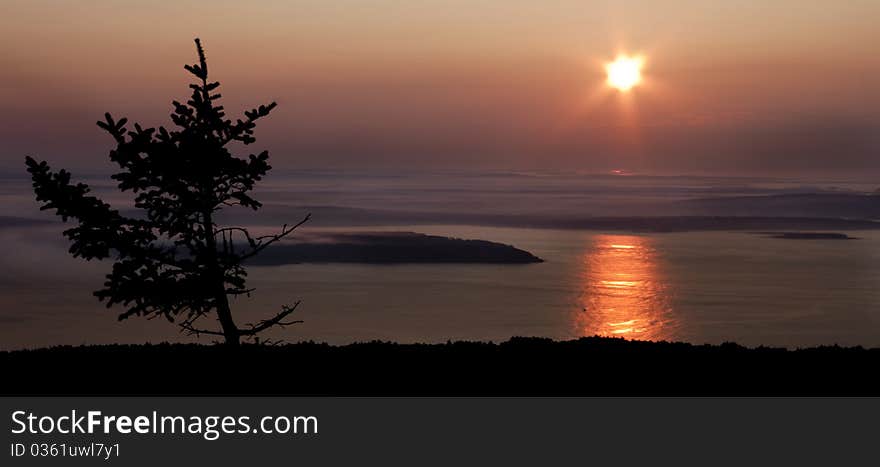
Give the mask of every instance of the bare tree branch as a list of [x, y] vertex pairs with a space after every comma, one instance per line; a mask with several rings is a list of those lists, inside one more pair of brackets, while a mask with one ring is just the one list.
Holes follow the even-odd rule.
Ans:
[[248, 243], [252, 248], [256, 247], [258, 242], [261, 237], [254, 239], [250, 234], [248, 230], [242, 227], [233, 226], [215, 229], [214, 234], [215, 236], [219, 234], [225, 235], [228, 231], [229, 235], [229, 240], [231, 244], [232, 240], [232, 233], [237, 232], [241, 232], [245, 237]]
[[226, 290], [226, 294], [235, 296], [236, 295], [248, 295], [256, 290], [256, 288], [236, 289], [227, 288]]
[[261, 236], [256, 238], [256, 246], [249, 252], [239, 257], [242, 261], [254, 256], [270, 245], [282, 239], [291, 233], [297, 228], [302, 225], [310, 219], [311, 214], [307, 214], [300, 222], [292, 226], [286, 224], [282, 227], [282, 231], [278, 234], [274, 235]]
[[181, 328], [180, 332], [190, 336], [194, 336], [198, 337], [200, 334], [224, 336], [225, 334], [220, 331], [215, 331], [196, 328], [194, 327], [194, 323], [205, 315], [205, 313], [199, 313], [191, 311], [188, 317], [177, 325]]
[[284, 327], [290, 325], [301, 323], [303, 322], [302, 320], [288, 321], [283, 321], [287, 316], [294, 312], [301, 302], [297, 301], [291, 306], [283, 306], [282, 311], [273, 317], [255, 324], [249, 324], [250, 329], [244, 329], [239, 331], [241, 336], [253, 336], [274, 326]]
[[186, 333], [186, 335], [194, 335], [197, 337], [201, 334], [221, 336], [226, 336], [223, 332], [208, 330], [201, 329], [195, 328], [185, 323], [180, 323], [181, 331], [182, 332]]

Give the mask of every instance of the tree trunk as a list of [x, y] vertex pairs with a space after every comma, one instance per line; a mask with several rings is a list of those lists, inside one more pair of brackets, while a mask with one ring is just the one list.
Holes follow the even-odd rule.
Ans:
[[217, 297], [218, 304], [217, 307], [217, 313], [224, 335], [226, 345], [237, 346], [240, 344], [240, 332], [233, 320], [225, 290], [223, 290], [221, 295]]
[[207, 273], [216, 290], [215, 295], [217, 318], [221, 325], [225, 340], [225, 344], [229, 346], [238, 346], [240, 343], [240, 331], [235, 323], [233, 319], [226, 291], [225, 280], [222, 269], [220, 269], [217, 257], [217, 248], [212, 217], [210, 211], [203, 212], [203, 225], [205, 236], [206, 247], [208, 252], [207, 265]]

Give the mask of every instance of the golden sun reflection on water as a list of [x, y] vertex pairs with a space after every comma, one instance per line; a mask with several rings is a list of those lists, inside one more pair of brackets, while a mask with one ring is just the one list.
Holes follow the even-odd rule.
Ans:
[[581, 279], [583, 290], [579, 301], [580, 309], [576, 314], [575, 324], [580, 335], [589, 336], [595, 335], [623, 337], [628, 339], [651, 340], [671, 340], [674, 336], [673, 329], [675, 325], [668, 295], [669, 291], [662, 275], [657, 251], [653, 247], [653, 240], [647, 237], [626, 235], [597, 235], [583, 257]]

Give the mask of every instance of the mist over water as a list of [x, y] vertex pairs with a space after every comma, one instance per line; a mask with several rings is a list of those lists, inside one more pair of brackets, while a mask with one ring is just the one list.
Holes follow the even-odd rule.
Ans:
[[[565, 339], [595, 334], [647, 340], [681, 340], [696, 343], [734, 341], [747, 345], [802, 346], [829, 344], [880, 346], [880, 231], [850, 231], [853, 241], [775, 239], [747, 232], [706, 231], [658, 233], [497, 226], [499, 215], [558, 220], [596, 216], [706, 215], [699, 199], [815, 193], [849, 194], [873, 192], [871, 184], [848, 180], [795, 180], [706, 177], [657, 177], [527, 173], [368, 173], [311, 171], [272, 174], [261, 194], [266, 208], [255, 216], [233, 214], [228, 220], [261, 228], [297, 220], [309, 210], [315, 215], [309, 230], [376, 231], [407, 231], [508, 243], [545, 259], [545, 263], [520, 265], [419, 264], [415, 265], [305, 264], [251, 268], [250, 281], [258, 289], [252, 298], [237, 298], [233, 304], [240, 322], [254, 321], [297, 299], [304, 300], [298, 312], [305, 323], [273, 334], [288, 341], [312, 340], [340, 343], [378, 339], [405, 342], [440, 342], [448, 340], [505, 340], [512, 336], [542, 336]], [[121, 323], [92, 296], [109, 264], [76, 260], [68, 257], [61, 222], [37, 210], [25, 180], [13, 180], [0, 194], [5, 220], [0, 232], [5, 251], [0, 260], [0, 347], [13, 348], [86, 343], [190, 341], [165, 321], [132, 318]], [[712, 209], [742, 209], [738, 201], [732, 205], [711, 204]], [[114, 203], [124, 201], [120, 195], [107, 192]], [[51, 220], [45, 224], [32, 224], [28, 219]], [[102, 196], [108, 183], [94, 187]]]

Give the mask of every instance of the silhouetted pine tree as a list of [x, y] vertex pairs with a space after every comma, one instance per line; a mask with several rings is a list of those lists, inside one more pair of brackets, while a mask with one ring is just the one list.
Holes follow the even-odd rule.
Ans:
[[[208, 81], [208, 68], [200, 41], [196, 39], [199, 63], [184, 66], [198, 81], [191, 86], [193, 96], [184, 104], [175, 101], [171, 118], [176, 128], [143, 128], [135, 123], [133, 131], [126, 127], [127, 118], [116, 120], [108, 113], [98, 124], [115, 139], [117, 146], [110, 154], [110, 159], [120, 166], [120, 172], [112, 176], [121, 191], [134, 193], [135, 207], [143, 212], [139, 217], [127, 217], [90, 193], [89, 187], [81, 183], [72, 184], [70, 173], [64, 170], [53, 172], [46, 163], [26, 157], [27, 170], [32, 176], [34, 190], [42, 210], [53, 209], [65, 221], [73, 218], [79, 225], [63, 232], [71, 241], [70, 254], [87, 260], [114, 257], [115, 261], [103, 288], [93, 293], [108, 306], [119, 304], [126, 310], [118, 316], [120, 320], [136, 315], [151, 318], [161, 316], [179, 325], [185, 333], [223, 336], [227, 344], [238, 345], [243, 338], [258, 341], [258, 334], [270, 328], [301, 322], [287, 320], [300, 302], [287, 306], [270, 318], [240, 327], [235, 323], [230, 307], [229, 296], [249, 294], [243, 262], [289, 234], [309, 219], [309, 215], [294, 226], [284, 225], [278, 234], [254, 237], [245, 228], [217, 226], [215, 214], [225, 207], [236, 206], [258, 210], [262, 204], [249, 195], [255, 184], [271, 169], [267, 150], [243, 159], [230, 153], [230, 143], [253, 144], [255, 121], [269, 114], [276, 102], [245, 112], [246, 119], [228, 120], [220, 104], [219, 83]], [[213, 313], [219, 323], [219, 329], [197, 328], [197, 321]]]

